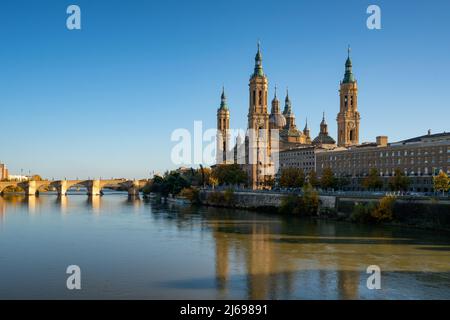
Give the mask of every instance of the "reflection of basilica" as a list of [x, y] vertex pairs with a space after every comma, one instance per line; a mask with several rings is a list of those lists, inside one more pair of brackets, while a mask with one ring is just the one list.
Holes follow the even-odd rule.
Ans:
[[288, 236], [283, 224], [251, 221], [237, 221], [228, 221], [224, 228], [222, 220], [213, 226], [213, 236], [215, 241], [216, 271], [216, 284], [219, 294], [219, 298], [228, 298], [233, 297], [230, 291], [242, 274], [246, 277], [246, 290], [248, 299], [287, 299], [319, 297], [335, 299], [357, 299], [359, 295], [360, 274], [357, 270], [348, 270], [345, 259], [338, 254], [326, 253], [315, 253], [310, 250], [318, 246], [299, 236]]

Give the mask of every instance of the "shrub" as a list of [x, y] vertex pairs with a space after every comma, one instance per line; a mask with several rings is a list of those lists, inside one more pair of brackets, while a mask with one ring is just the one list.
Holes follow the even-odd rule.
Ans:
[[303, 190], [303, 194], [300, 196], [292, 195], [288, 195], [282, 199], [281, 204], [279, 210], [280, 213], [289, 214], [294, 214], [298, 215], [309, 216], [316, 215], [318, 211], [319, 205], [319, 197], [316, 191], [314, 191], [310, 185], [306, 185]]
[[179, 195], [187, 199], [193, 204], [198, 204], [200, 201], [199, 191], [197, 188], [191, 187], [187, 187], [189, 188], [183, 188], [180, 193]]
[[290, 194], [282, 198], [280, 207], [279, 208], [279, 212], [283, 214], [290, 214], [295, 213], [296, 210], [299, 204], [299, 197], [295, 195]]
[[375, 223], [388, 222], [393, 220], [393, 211], [396, 199], [395, 197], [389, 196], [385, 196], [377, 203], [370, 202], [365, 204], [360, 203], [355, 205], [349, 220], [360, 223]]
[[378, 222], [388, 222], [393, 220], [393, 210], [396, 199], [395, 197], [391, 196], [384, 196], [386, 197], [381, 198], [377, 206], [372, 210], [371, 215], [377, 223]]
[[368, 223], [373, 223], [373, 218], [371, 214], [372, 211], [374, 210], [375, 204], [371, 202], [367, 203], [359, 203], [354, 206], [353, 209], [350, 219], [352, 222], [369, 224]]

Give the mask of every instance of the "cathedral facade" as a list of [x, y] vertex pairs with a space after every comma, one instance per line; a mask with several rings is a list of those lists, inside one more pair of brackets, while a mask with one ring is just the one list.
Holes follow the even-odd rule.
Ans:
[[[328, 128], [324, 113], [320, 128], [320, 132], [317, 137], [311, 140], [310, 131], [306, 118], [303, 130], [298, 129], [288, 90], [286, 92], [283, 111], [281, 109], [276, 86], [269, 114], [268, 101], [268, 92], [269, 84], [267, 76], [264, 72], [262, 62], [262, 54], [258, 43], [254, 69], [249, 81], [249, 105], [247, 118], [248, 122], [247, 131], [244, 138], [238, 136], [231, 146], [230, 115], [224, 88], [222, 91], [220, 107], [217, 111], [217, 148], [216, 159], [217, 164], [239, 164], [246, 171], [249, 178], [248, 185], [255, 189], [261, 189], [270, 184], [278, 170], [278, 153], [281, 151], [304, 146], [305, 147], [332, 148], [336, 146], [336, 142], [328, 133]], [[340, 109], [337, 117], [338, 131], [338, 145], [344, 147], [359, 144], [359, 114], [357, 106], [357, 85], [352, 72], [352, 64], [349, 53], [345, 66], [345, 74], [340, 86]]]

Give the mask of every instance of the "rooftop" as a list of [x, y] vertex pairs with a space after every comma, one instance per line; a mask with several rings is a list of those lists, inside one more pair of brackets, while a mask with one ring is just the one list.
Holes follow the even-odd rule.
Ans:
[[410, 143], [425, 142], [440, 140], [450, 140], [450, 133], [443, 131], [445, 132], [435, 134], [431, 134], [430, 131], [428, 134], [408, 139], [400, 141], [393, 143], [391, 143], [391, 145], [408, 144]]

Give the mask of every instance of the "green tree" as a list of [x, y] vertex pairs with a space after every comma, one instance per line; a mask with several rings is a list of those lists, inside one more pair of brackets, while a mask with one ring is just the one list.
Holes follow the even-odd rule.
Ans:
[[303, 170], [298, 168], [286, 168], [281, 170], [281, 174], [279, 183], [281, 187], [290, 188], [302, 188], [305, 182], [305, 175]]
[[368, 176], [363, 179], [362, 184], [365, 189], [372, 190], [377, 190], [382, 188], [383, 186], [383, 182], [379, 175], [378, 171], [376, 168], [372, 168], [370, 171]]
[[406, 191], [408, 188], [410, 184], [410, 179], [404, 175], [402, 171], [400, 169], [396, 169], [394, 173], [394, 176], [389, 179], [389, 188], [394, 191]]
[[222, 164], [214, 167], [212, 171], [212, 176], [218, 179], [219, 185], [228, 184], [232, 185], [246, 183], [248, 179], [246, 172], [242, 170], [241, 166], [237, 164]]
[[282, 199], [281, 204], [279, 209], [280, 213], [289, 214], [308, 216], [316, 215], [318, 211], [319, 205], [319, 197], [317, 192], [312, 188], [310, 184], [304, 184], [302, 195], [298, 196], [293, 194], [289, 194]]
[[148, 193], [152, 192], [156, 193], [160, 193], [165, 196], [169, 194], [176, 195], [180, 193], [182, 189], [190, 187], [190, 182], [177, 171], [172, 171], [170, 172], [166, 172], [163, 177], [159, 176], [155, 176], [144, 188], [144, 193]]
[[433, 183], [434, 189], [435, 191], [444, 193], [448, 191], [450, 188], [450, 179], [446, 173], [442, 171], [440, 171], [438, 175], [433, 177]]
[[346, 186], [350, 185], [351, 182], [349, 177], [340, 177], [336, 179], [336, 184], [337, 188], [341, 190], [345, 188]]
[[308, 176], [308, 181], [310, 185], [314, 188], [316, 188], [320, 186], [320, 180], [318, 179], [316, 171], [315, 172], [314, 170], [310, 172]]
[[326, 190], [329, 189], [335, 188], [336, 186], [336, 179], [334, 173], [331, 168], [325, 168], [322, 174], [322, 176], [320, 182], [321, 187]]

